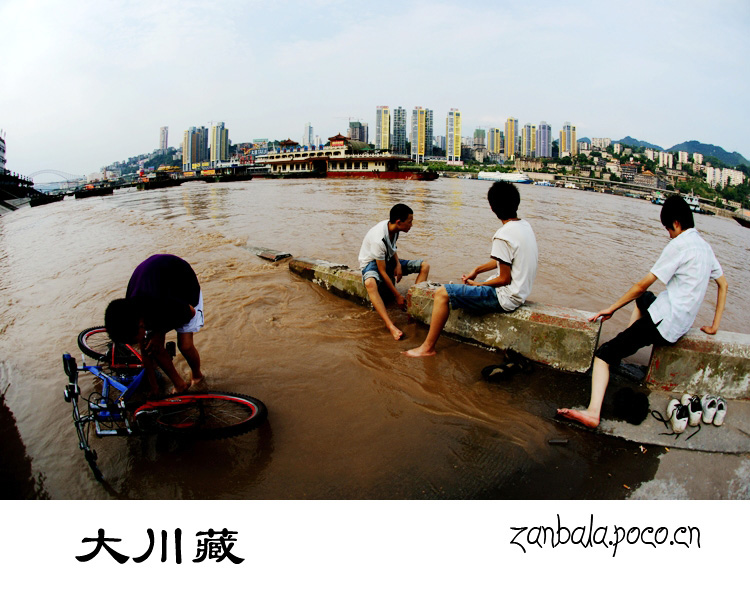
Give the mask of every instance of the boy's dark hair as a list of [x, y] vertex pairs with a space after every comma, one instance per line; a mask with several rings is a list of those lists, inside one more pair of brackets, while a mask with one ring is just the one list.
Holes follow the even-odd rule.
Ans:
[[671, 194], [666, 199], [662, 208], [660, 217], [663, 225], [667, 228], [671, 229], [675, 220], [681, 224], [682, 231], [694, 227], [694, 221], [693, 214], [689, 206], [680, 194]]
[[390, 223], [394, 223], [397, 221], [403, 221], [407, 219], [409, 215], [413, 214], [413, 210], [409, 207], [403, 203], [399, 203], [394, 205], [390, 211]]
[[488, 192], [488, 200], [492, 210], [500, 220], [506, 220], [517, 217], [517, 210], [520, 203], [520, 196], [515, 185], [509, 182], [497, 181], [490, 188]]
[[131, 343], [136, 339], [138, 335], [141, 316], [140, 306], [138, 302], [131, 298], [122, 298], [111, 301], [105, 312], [105, 327], [109, 336], [114, 342], [121, 343]]

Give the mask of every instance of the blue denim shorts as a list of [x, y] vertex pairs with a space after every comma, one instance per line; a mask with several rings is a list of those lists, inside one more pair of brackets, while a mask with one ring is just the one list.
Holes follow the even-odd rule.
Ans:
[[[418, 273], [421, 271], [422, 260], [405, 260], [401, 259], [399, 260], [402, 270], [402, 276]], [[363, 283], [369, 278], [375, 278], [378, 284], [382, 283], [382, 279], [378, 270], [375, 259], [366, 265], [366, 267], [362, 269], [362, 277]], [[392, 279], [395, 268], [395, 259], [386, 264], [386, 272]]]
[[474, 286], [463, 284], [445, 284], [445, 288], [449, 296], [451, 308], [455, 309], [458, 308], [467, 310], [475, 313], [498, 312], [506, 312], [499, 303], [495, 288], [491, 286]]

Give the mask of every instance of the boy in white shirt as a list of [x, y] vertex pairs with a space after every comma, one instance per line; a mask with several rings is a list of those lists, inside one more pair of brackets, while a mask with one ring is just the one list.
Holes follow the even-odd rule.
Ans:
[[[428, 334], [422, 345], [403, 353], [412, 357], [423, 357], [436, 355], [435, 346], [448, 318], [451, 308], [461, 308], [475, 313], [498, 312], [511, 312], [524, 303], [531, 291], [536, 274], [538, 261], [538, 249], [534, 233], [529, 223], [517, 217], [517, 210], [521, 200], [518, 191], [511, 182], [495, 182], [488, 191], [488, 201], [493, 212], [503, 223], [493, 236], [490, 261], [473, 269], [469, 274], [462, 275], [462, 284], [446, 284], [435, 293], [432, 314]], [[492, 270], [490, 278], [483, 282], [474, 281], [478, 275]]]
[[405, 299], [394, 286], [406, 275], [417, 273], [416, 283], [421, 283], [427, 279], [429, 272], [429, 264], [422, 260], [400, 260], [397, 254], [396, 243], [400, 233], [407, 233], [413, 225], [413, 211], [407, 205], [399, 203], [392, 207], [388, 220], [380, 222], [369, 230], [362, 243], [359, 255], [359, 261], [364, 284], [371, 302], [377, 313], [383, 320], [395, 340], [399, 341], [404, 335], [402, 331], [396, 327], [386, 311], [383, 295], [393, 297], [400, 308], [405, 311]]
[[[718, 331], [725, 304], [728, 284], [710, 246], [695, 230], [693, 215], [685, 200], [678, 194], [673, 194], [666, 199], [661, 212], [661, 220], [671, 239], [650, 272], [615, 303], [591, 317], [590, 321], [609, 319], [617, 310], [632, 301], [636, 301], [629, 327], [596, 351], [593, 365], [590, 403], [586, 410], [558, 409], [557, 414], [591, 428], [597, 427], [600, 421], [601, 407], [608, 383], [610, 366], [617, 366], [623, 358], [636, 352], [639, 348], [650, 345], [672, 345], [691, 328], [705, 295], [709, 280], [715, 280], [718, 286], [717, 301], [712, 325], [701, 327], [701, 331], [711, 335]], [[666, 289], [657, 296], [646, 290], [658, 279], [666, 285]]]

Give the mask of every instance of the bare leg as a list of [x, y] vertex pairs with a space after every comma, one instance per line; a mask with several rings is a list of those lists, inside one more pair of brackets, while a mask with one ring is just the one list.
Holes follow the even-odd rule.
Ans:
[[[148, 345], [150, 349], [149, 355], [161, 368], [173, 383], [175, 392], [180, 393], [189, 388], [190, 384], [185, 382], [179, 374], [174, 366], [171, 356], [167, 352], [165, 346], [165, 334], [154, 334]], [[149, 374], [149, 380], [151, 384], [152, 382], [150, 378], [153, 373]], [[155, 387], [155, 378], [153, 384]]]
[[416, 280], [417, 285], [418, 284], [427, 280], [429, 273], [430, 267], [428, 263], [423, 261], [421, 265], [421, 268]]
[[576, 421], [586, 426], [593, 428], [597, 427], [600, 421], [600, 416], [601, 408], [609, 379], [609, 364], [595, 356], [593, 364], [591, 394], [589, 406], [585, 411], [579, 411], [565, 408], [557, 410], [557, 414], [565, 418]]
[[385, 323], [391, 334], [396, 341], [399, 341], [404, 335], [402, 331], [396, 327], [388, 315], [383, 301], [379, 293], [377, 285], [377, 280], [373, 278], [368, 278], [365, 282], [365, 286], [367, 290], [370, 300], [376, 312]]
[[204, 376], [201, 371], [200, 366], [200, 356], [193, 342], [193, 333], [177, 333], [177, 344], [181, 353], [185, 358], [191, 370], [191, 386], [200, 384], [204, 381]]
[[404, 352], [405, 355], [412, 357], [419, 357], [432, 356], [436, 354], [435, 348], [436, 344], [448, 318], [450, 311], [449, 300], [449, 296], [443, 285], [435, 294], [429, 330], [426, 338], [422, 345], [416, 348]]
[[642, 314], [640, 310], [637, 305], [637, 304], [634, 303], [633, 311], [632, 311], [628, 327], [630, 326], [642, 317]]

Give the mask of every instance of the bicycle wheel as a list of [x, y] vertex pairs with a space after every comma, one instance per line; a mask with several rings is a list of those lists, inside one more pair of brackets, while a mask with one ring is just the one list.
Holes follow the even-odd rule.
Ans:
[[176, 434], [216, 439], [230, 437], [245, 433], [257, 427], [267, 419], [267, 409], [262, 402], [250, 396], [220, 392], [193, 392], [167, 398], [152, 404], [158, 405], [155, 422], [161, 430]]
[[98, 326], [85, 329], [78, 335], [78, 346], [83, 353], [91, 358], [100, 361], [106, 358], [111, 348], [112, 342], [104, 326]]
[[83, 330], [78, 337], [78, 346], [84, 354], [100, 362], [106, 363], [110, 367], [116, 370], [125, 371], [142, 367], [142, 359], [134, 348], [127, 344], [113, 344], [104, 326], [97, 326]]

